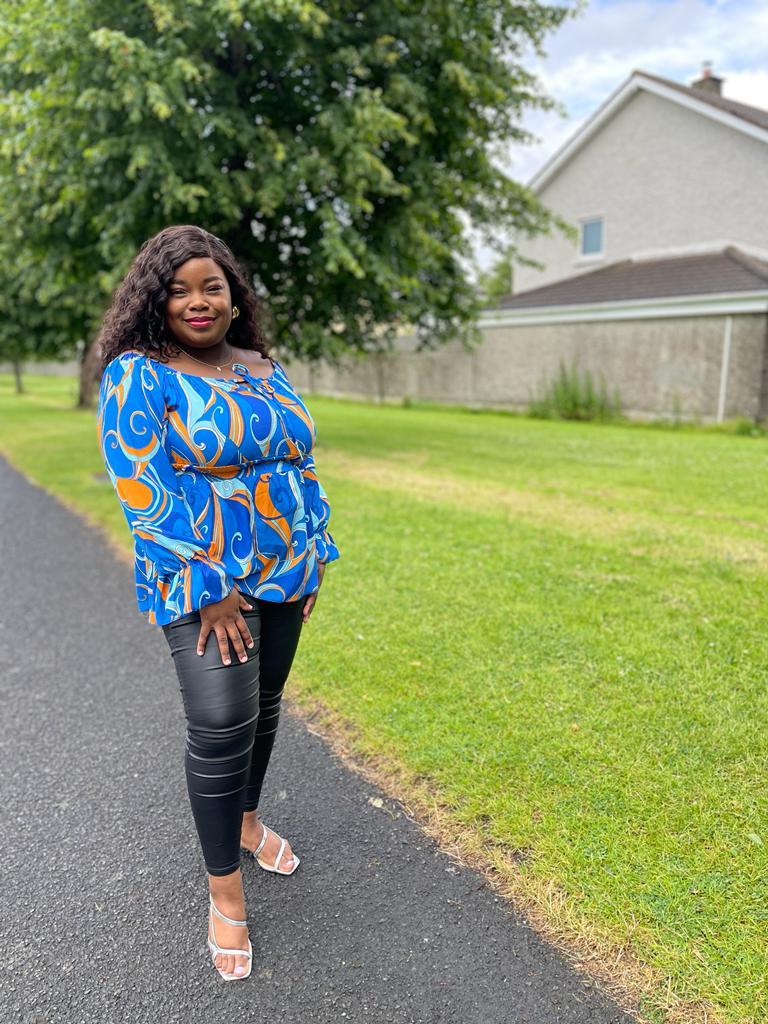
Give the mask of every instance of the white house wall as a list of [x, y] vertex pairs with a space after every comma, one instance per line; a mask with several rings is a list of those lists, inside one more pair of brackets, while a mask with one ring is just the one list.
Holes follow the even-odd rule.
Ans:
[[545, 262], [546, 268], [543, 272], [521, 265], [515, 267], [514, 292], [520, 292], [637, 255], [733, 243], [768, 251], [768, 144], [655, 95], [640, 90], [542, 189], [539, 197], [549, 207], [576, 225], [581, 217], [603, 216], [605, 255], [600, 259], [580, 257], [577, 246], [560, 235], [518, 240], [522, 253]]

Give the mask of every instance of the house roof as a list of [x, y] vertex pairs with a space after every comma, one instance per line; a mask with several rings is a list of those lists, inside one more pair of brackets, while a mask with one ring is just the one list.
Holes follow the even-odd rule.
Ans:
[[718, 109], [732, 114], [746, 121], [764, 128], [768, 129], [768, 110], [763, 109], [729, 99], [710, 91], [685, 85], [638, 69], [633, 74], [641, 75], [646, 78], [678, 91], [683, 94], [709, 104]]
[[723, 97], [704, 89], [688, 86], [636, 69], [587, 119], [544, 164], [528, 183], [528, 187], [537, 191], [543, 188], [576, 153], [639, 91], [645, 91], [685, 107], [768, 144], [768, 111]]
[[768, 291], [768, 262], [746, 253], [734, 246], [728, 246], [716, 252], [648, 259], [626, 259], [589, 272], [583, 273], [509, 296], [499, 301], [498, 308], [517, 309], [676, 297], [718, 295], [743, 292]]

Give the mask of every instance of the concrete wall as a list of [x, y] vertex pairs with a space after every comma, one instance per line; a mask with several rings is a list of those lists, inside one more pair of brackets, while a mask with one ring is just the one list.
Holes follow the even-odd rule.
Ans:
[[[482, 345], [469, 353], [456, 341], [439, 350], [417, 352], [414, 337], [398, 337], [394, 353], [373, 357], [346, 357], [340, 369], [293, 360], [276, 352], [298, 391], [375, 401], [423, 400], [461, 404], [472, 407], [523, 410], [545, 380], [557, 372], [560, 359], [605, 375], [609, 388], [618, 387], [626, 413], [648, 417], [676, 415], [714, 420], [717, 414], [723, 351], [724, 315], [652, 320], [486, 327]], [[768, 318], [763, 314], [733, 315], [725, 416], [768, 417]], [[56, 375], [66, 371], [67, 364], [55, 363], [48, 366]], [[29, 372], [44, 372], [45, 364], [29, 365]], [[75, 363], [68, 370], [76, 374]]]
[[[311, 369], [304, 363], [282, 360], [298, 390], [378, 401], [413, 399], [457, 403], [479, 408], [524, 409], [546, 379], [556, 374], [560, 359], [605, 375], [609, 388], [618, 387], [626, 413], [650, 417], [675, 415], [713, 420], [717, 415], [722, 361], [725, 317], [714, 316], [650, 320], [486, 328], [482, 345], [469, 354], [456, 342], [436, 352], [415, 352], [414, 338], [401, 337], [393, 354], [363, 361], [348, 358], [340, 371], [327, 366]], [[761, 408], [766, 347], [768, 343], [768, 319], [763, 314], [733, 316], [725, 411], [725, 417], [766, 415], [768, 409]]]
[[[75, 359], [67, 362], [49, 361], [43, 361], [39, 362], [29, 361], [21, 365], [23, 373], [48, 375], [49, 376], [76, 376], [79, 372], [79, 365]], [[4, 362], [0, 361], [0, 373], [13, 373], [13, 365], [8, 362]]]
[[522, 253], [545, 262], [547, 268], [542, 272], [520, 265], [515, 266], [514, 287], [515, 293], [601, 267], [610, 262], [658, 250], [715, 247], [729, 242], [768, 251], [768, 189], [764, 186], [768, 169], [768, 145], [654, 94], [638, 91], [616, 114], [538, 193], [543, 203], [576, 225], [580, 217], [603, 216], [605, 257], [581, 257], [577, 246], [560, 235], [518, 240]]

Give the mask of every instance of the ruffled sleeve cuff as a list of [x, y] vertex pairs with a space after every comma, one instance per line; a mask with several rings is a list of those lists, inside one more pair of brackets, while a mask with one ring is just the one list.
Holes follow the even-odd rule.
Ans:
[[327, 529], [321, 529], [315, 535], [315, 539], [318, 561], [325, 563], [333, 561], [339, 558], [340, 554], [331, 534]]
[[195, 557], [180, 569], [178, 574], [180, 578], [179, 585], [183, 592], [186, 604], [188, 599], [192, 606], [189, 610], [198, 610], [205, 605], [221, 601], [230, 593], [234, 586], [234, 578], [225, 571], [222, 566], [201, 557]]
[[234, 578], [210, 561], [195, 558], [175, 569], [158, 564], [149, 557], [138, 556], [136, 560], [136, 578], [140, 610], [146, 612], [150, 623], [159, 626], [167, 624], [182, 616], [224, 599], [235, 586]]

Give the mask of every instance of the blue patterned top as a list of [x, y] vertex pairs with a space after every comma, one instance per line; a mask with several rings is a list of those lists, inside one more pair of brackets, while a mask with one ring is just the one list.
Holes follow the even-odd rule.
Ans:
[[99, 440], [105, 464], [134, 538], [137, 602], [151, 624], [162, 626], [205, 605], [222, 600], [234, 588], [253, 596], [276, 602], [295, 601], [319, 588], [317, 561], [328, 562], [340, 557], [328, 527], [330, 503], [317, 477], [312, 452], [317, 434], [312, 416], [277, 360], [269, 377], [254, 376], [243, 363], [235, 362], [231, 371], [239, 376], [228, 380], [185, 373], [132, 349], [117, 356], [105, 368], [99, 392], [97, 418]]

